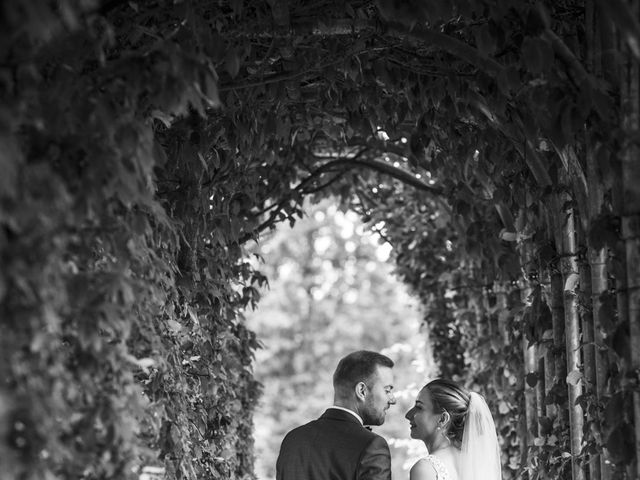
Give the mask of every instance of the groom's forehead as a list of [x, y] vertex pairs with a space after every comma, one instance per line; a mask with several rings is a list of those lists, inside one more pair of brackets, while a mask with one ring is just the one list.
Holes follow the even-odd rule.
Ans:
[[391, 368], [384, 366], [378, 366], [374, 375], [375, 381], [383, 384], [383, 386], [393, 386], [393, 373]]

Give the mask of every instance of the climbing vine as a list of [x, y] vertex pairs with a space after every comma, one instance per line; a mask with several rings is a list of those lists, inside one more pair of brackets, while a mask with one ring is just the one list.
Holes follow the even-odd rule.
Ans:
[[252, 476], [251, 414], [260, 390], [251, 374], [252, 355], [259, 342], [243, 325], [242, 310], [256, 306], [266, 278], [250, 267], [244, 247], [280, 222], [296, 223], [305, 197], [337, 196], [393, 245], [397, 271], [421, 298], [442, 371], [485, 393], [496, 415], [504, 452], [505, 478], [606, 477], [632, 475], [638, 453], [632, 439], [638, 432], [638, 294], [640, 179], [635, 142], [638, 127], [637, 44], [640, 36], [630, 4], [618, 1], [511, 2], [507, 0], [310, 2], [305, 0], [144, 2], [64, 0], [54, 3], [35, 0], [2, 4], [0, 155], [0, 298], [3, 332], [0, 342], [0, 420], [2, 469], [15, 478], [136, 478], [144, 465], [163, 465], [169, 478], [240, 478]]

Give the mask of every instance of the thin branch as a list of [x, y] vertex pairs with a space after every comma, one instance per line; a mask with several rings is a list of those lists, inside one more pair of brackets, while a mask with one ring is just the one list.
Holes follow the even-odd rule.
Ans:
[[252, 88], [285, 81], [292, 80], [301, 76], [312, 73], [314, 74], [318, 73], [317, 69], [303, 71], [287, 72], [273, 75], [262, 79], [258, 81], [249, 82], [238, 84], [228, 84], [219, 86], [219, 92], [249, 88]]
[[310, 194], [316, 193], [327, 188], [338, 180], [344, 177], [344, 174], [346, 174], [348, 170], [343, 170], [345, 171], [339, 172], [332, 178], [332, 179], [325, 183], [317, 187], [310, 189], [303, 190], [303, 191], [305, 195]]
[[438, 47], [463, 60], [479, 68], [491, 76], [496, 77], [502, 72], [503, 68], [501, 64], [490, 58], [482, 55], [478, 50], [455, 38], [440, 32], [423, 28], [415, 28], [411, 31], [404, 25], [398, 22], [388, 22], [388, 27], [387, 34], [398, 36], [402, 38], [411, 38], [435, 47]]
[[341, 158], [323, 165], [328, 168], [334, 166], [348, 166], [353, 167], [362, 166], [390, 176], [398, 180], [419, 190], [427, 192], [438, 196], [443, 194], [442, 189], [425, 183], [410, 173], [387, 163], [373, 159]]
[[[239, 240], [240, 244], [244, 243], [274, 223], [275, 219], [282, 211], [283, 206], [290, 201], [294, 194], [301, 194], [306, 192], [305, 187], [317, 179], [324, 173], [338, 170], [343, 173], [356, 167], [364, 167], [385, 174], [389, 175], [405, 184], [412, 186], [418, 190], [427, 192], [434, 195], [438, 198], [443, 193], [441, 189], [427, 184], [423, 182], [408, 172], [383, 162], [372, 159], [363, 159], [359, 158], [370, 148], [364, 148], [352, 157], [346, 158], [342, 157], [332, 161], [325, 163], [312, 172], [295, 187], [291, 191], [287, 197], [267, 208], [267, 210], [273, 210], [269, 217], [257, 227], [254, 230], [251, 234], [247, 234]], [[315, 187], [314, 191], [319, 190]]]
[[[366, 139], [356, 137], [353, 142], [351, 142], [350, 146], [366, 146], [377, 149], [384, 153], [392, 153], [404, 158], [408, 158], [410, 154], [408, 151], [408, 145], [404, 147], [397, 145], [397, 140]], [[411, 135], [407, 133], [406, 138], [407, 138]]]
[[590, 74], [586, 70], [580, 61], [575, 56], [569, 48], [556, 33], [555, 33], [550, 29], [548, 27], [542, 35], [551, 43], [556, 54], [566, 62], [570, 69], [576, 76], [576, 83], [579, 87], [582, 82], [591, 78]]

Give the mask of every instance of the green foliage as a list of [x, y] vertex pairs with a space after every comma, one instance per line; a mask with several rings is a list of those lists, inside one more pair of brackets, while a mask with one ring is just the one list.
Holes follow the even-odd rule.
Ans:
[[[0, 340], [0, 405], [3, 471], [27, 478], [133, 478], [143, 463], [165, 464], [170, 478], [240, 478], [252, 475], [251, 413], [259, 390], [250, 373], [256, 337], [245, 328], [240, 311], [256, 303], [265, 278], [249, 265], [244, 246], [279, 222], [295, 223], [302, 215], [304, 198], [337, 195], [393, 244], [398, 271], [424, 304], [442, 373], [478, 386], [497, 411], [510, 476], [542, 461], [560, 475], [567, 470], [568, 419], [542, 415], [538, 432], [516, 421], [543, 372], [525, 372], [523, 346], [548, 350], [556, 365], [563, 365], [562, 339], [550, 341], [548, 324], [559, 325], [555, 277], [569, 274], [570, 257], [561, 234], [568, 218], [576, 218], [578, 246], [588, 252], [606, 247], [613, 257], [604, 276], [616, 298], [597, 303], [604, 339], [598, 345], [608, 356], [606, 387], [585, 389], [586, 446], [581, 454], [604, 453], [622, 470], [636, 455], [619, 439], [632, 414], [605, 428], [602, 417], [613, 405], [626, 409], [634, 386], [625, 281], [636, 262], [625, 262], [621, 225], [628, 229], [640, 183], [624, 175], [635, 130], [617, 99], [627, 99], [614, 34], [589, 19], [600, 14], [604, 24], [626, 18], [624, 2], [595, 11], [581, 2], [394, 1], [306, 2], [107, 2], [68, 0], [53, 3], [34, 0], [2, 4], [0, 83], [0, 295], [3, 335]], [[545, 384], [546, 399], [559, 407], [566, 398], [567, 372], [558, 368]], [[633, 25], [620, 21], [625, 44], [638, 45]], [[527, 428], [536, 441], [520, 452], [516, 439], [526, 437]]]

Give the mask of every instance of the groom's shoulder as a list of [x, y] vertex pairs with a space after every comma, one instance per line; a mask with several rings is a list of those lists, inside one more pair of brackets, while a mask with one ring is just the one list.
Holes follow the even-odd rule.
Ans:
[[294, 427], [286, 435], [286, 437], [293, 437], [304, 434], [308, 432], [317, 428], [318, 419], [314, 419], [304, 424]]
[[345, 436], [356, 439], [361, 439], [364, 441], [370, 441], [375, 438], [384, 439], [377, 434], [355, 422], [345, 421], [340, 421], [323, 415], [323, 416], [296, 427], [289, 431], [285, 436], [289, 441], [305, 437], [314, 436], [318, 434], [327, 435], [336, 434], [334, 435]]

